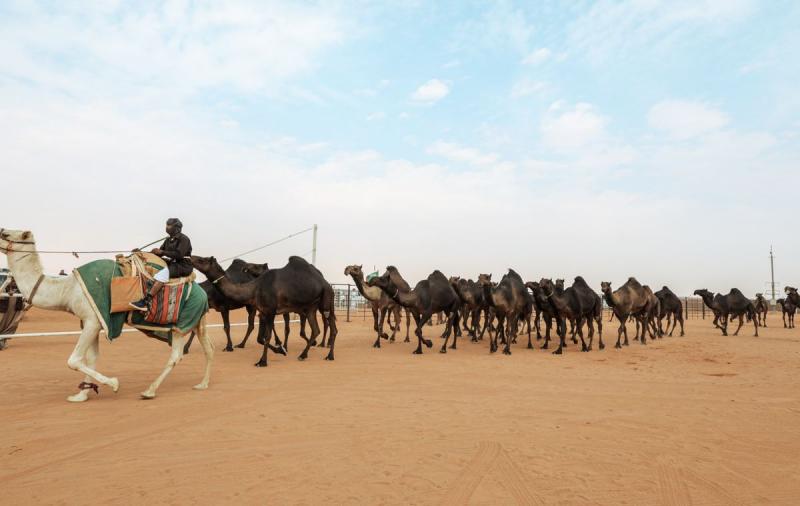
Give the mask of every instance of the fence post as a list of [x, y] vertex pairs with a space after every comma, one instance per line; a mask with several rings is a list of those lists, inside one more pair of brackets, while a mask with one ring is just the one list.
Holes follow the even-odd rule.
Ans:
[[346, 313], [346, 321], [350, 323], [350, 294], [351, 292], [350, 285], [348, 282], [347, 286], [346, 299], [346, 306], [347, 308]]
[[701, 305], [702, 317], [702, 319], [705, 319], [705, 305], [703, 302]]

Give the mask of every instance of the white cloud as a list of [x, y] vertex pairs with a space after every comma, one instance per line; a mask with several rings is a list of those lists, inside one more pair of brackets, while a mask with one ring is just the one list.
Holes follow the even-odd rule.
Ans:
[[538, 94], [547, 88], [547, 84], [541, 81], [534, 81], [527, 78], [524, 78], [514, 83], [511, 92], [511, 98], [520, 98]]
[[438, 79], [432, 79], [418, 87], [412, 95], [412, 99], [418, 102], [433, 103], [439, 101], [450, 93], [450, 88], [448, 84]]
[[445, 142], [440, 140], [428, 147], [427, 152], [430, 154], [436, 155], [452, 161], [463, 162], [473, 165], [490, 165], [496, 163], [500, 157], [494, 154], [485, 154], [476, 149], [463, 146], [456, 143]]
[[549, 59], [551, 55], [550, 49], [545, 47], [537, 49], [525, 57], [522, 61], [523, 64], [530, 65], [537, 65]]
[[101, 8], [85, 9], [69, 3], [57, 3], [45, 8], [36, 4], [12, 6], [0, 20], [0, 55], [5, 62], [4, 72], [16, 78], [81, 97], [105, 95], [160, 93], [180, 96], [202, 89], [226, 87], [249, 93], [275, 90], [287, 79], [313, 69], [322, 54], [343, 41], [348, 33], [346, 21], [334, 9], [279, 1], [267, 4], [238, 1], [221, 3], [192, 3], [172, 2], [166, 5], [139, 3], [110, 3]]
[[559, 151], [569, 150], [585, 146], [605, 139], [607, 119], [596, 112], [592, 105], [587, 103], [578, 103], [573, 107], [567, 107], [561, 102], [554, 102], [543, 119], [540, 127], [543, 143], [547, 146]]
[[727, 25], [743, 20], [755, 10], [754, 0], [607, 0], [600, 0], [571, 24], [568, 30], [568, 38], [572, 54], [583, 54], [596, 63], [601, 63], [610, 58], [620, 59], [629, 51], [644, 48], [652, 50], [666, 50], [674, 44], [688, 39], [690, 33], [708, 33], [713, 30], [722, 31]]
[[729, 122], [729, 118], [721, 111], [705, 103], [682, 100], [667, 100], [656, 104], [651, 108], [647, 116], [649, 125], [656, 129], [664, 131], [675, 139], [686, 139], [724, 128]]

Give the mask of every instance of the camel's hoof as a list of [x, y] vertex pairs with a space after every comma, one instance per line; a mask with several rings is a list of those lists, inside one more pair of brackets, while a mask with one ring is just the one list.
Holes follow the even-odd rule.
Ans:
[[245, 348], [245, 344], [239, 343], [241, 344], [236, 345], [235, 348], [243, 349]]
[[298, 360], [301, 361], [305, 361], [307, 358], [308, 357], [304, 355], [300, 355], [299, 357], [298, 355]]
[[202, 383], [195, 385], [193, 387], [194, 390], [204, 390], [208, 389], [208, 384]]
[[76, 394], [69, 396], [65, 399], [69, 402], [76, 403], [84, 402], [88, 400], [88, 391], [86, 390], [82, 390]]
[[527, 349], [534, 349], [534, 346], [531, 344], [530, 343], [527, 347]]
[[510, 350], [504, 349], [503, 352], [504, 355], [510, 355], [512, 354]]
[[615, 346], [616, 349], [621, 349], [622, 347], [618, 342]]
[[376, 342], [373, 344], [373, 348], [379, 348], [381, 347], [380, 342]]
[[324, 359], [324, 360], [329, 361], [334, 361], [334, 356], [332, 355], [327, 355]]
[[221, 351], [228, 352], [233, 352], [234, 350], [235, 349], [231, 346], [227, 346]]
[[396, 342], [395, 341], [395, 336], [394, 338], [393, 336], [389, 338], [389, 342], [392, 343]]
[[402, 342], [406, 343], [410, 343], [411, 342], [409, 338], [407, 338]]
[[446, 354], [447, 352], [447, 350], [445, 346], [438, 351], [442, 354]]
[[119, 380], [115, 377], [111, 378], [110, 377], [107, 383], [107, 384], [110, 388], [111, 386], [112, 391], [116, 393], [119, 389]]
[[423, 354], [423, 352], [421, 350], [417, 349], [412, 352], [412, 354]]
[[425, 340], [424, 343], [425, 344], [427, 348], [432, 348], [432, 341], [428, 340]]
[[148, 400], [153, 399], [157, 396], [156, 395], [155, 392], [147, 391], [140, 393], [142, 399]]
[[561, 355], [562, 353], [562, 349], [558, 349], [552, 352], [552, 354], [557, 355]]
[[605, 346], [604, 344], [600, 344], [599, 346], [599, 350], [604, 350]]
[[254, 364], [257, 367], [267, 367], [268, 365], [267, 361], [262, 359], [258, 362]]

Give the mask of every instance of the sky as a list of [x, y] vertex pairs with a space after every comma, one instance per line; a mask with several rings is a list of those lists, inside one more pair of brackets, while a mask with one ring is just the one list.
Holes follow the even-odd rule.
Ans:
[[[237, 1], [48, 2], [0, 0], [0, 156], [2, 227], [34, 231], [40, 250], [127, 250], [161, 237], [166, 217], [180, 217], [198, 255], [226, 258], [319, 224], [317, 263], [330, 282], [346, 282], [344, 266], [362, 263], [366, 271], [395, 264], [412, 284], [434, 271], [474, 278], [484, 271], [499, 277], [510, 267], [527, 279], [584, 277], [598, 291], [601, 280], [621, 285], [630, 275], [657, 289], [666, 284], [682, 296], [700, 287], [722, 292], [736, 286], [748, 294], [765, 291], [772, 244], [778, 285], [800, 285], [797, 224], [800, 150], [800, 2], [774, 0], [658, 0], [497, 2]], [[311, 235], [307, 233], [243, 258], [280, 268], [293, 253], [310, 259]], [[54, 273], [102, 256], [42, 255], [46, 270]]]

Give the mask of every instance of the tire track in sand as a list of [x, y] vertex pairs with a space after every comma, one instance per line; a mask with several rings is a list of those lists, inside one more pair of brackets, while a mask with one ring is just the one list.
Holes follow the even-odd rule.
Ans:
[[686, 481], [686, 477], [681, 468], [670, 462], [659, 460], [658, 467], [659, 495], [661, 503], [667, 505], [691, 506], [693, 504]]
[[545, 503], [529, 491], [525, 483], [525, 476], [498, 442], [494, 441], [484, 441], [479, 443], [477, 452], [472, 459], [457, 476], [446, 492], [441, 504], [447, 506], [463, 505], [467, 504], [485, 476], [491, 472], [495, 464], [501, 475], [499, 483], [512, 495], [518, 504], [527, 505], [539, 505]]

